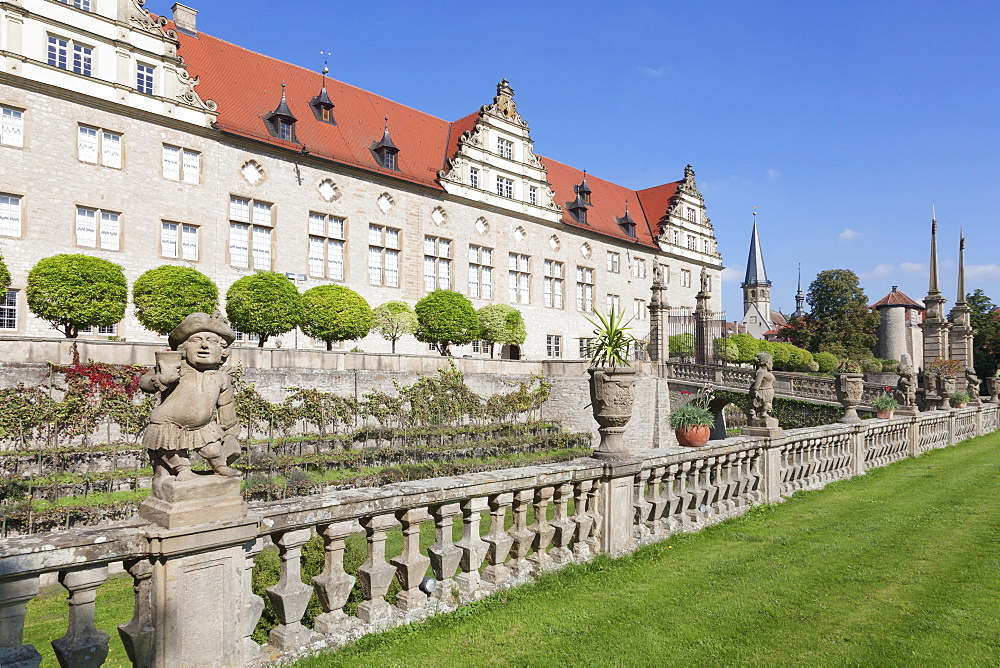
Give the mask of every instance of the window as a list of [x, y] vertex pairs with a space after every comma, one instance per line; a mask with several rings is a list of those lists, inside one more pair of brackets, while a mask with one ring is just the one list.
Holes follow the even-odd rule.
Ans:
[[502, 158], [513, 159], [513, 142], [503, 138], [498, 138], [497, 147], [497, 152]]
[[309, 213], [308, 263], [310, 276], [338, 280], [345, 280], [345, 220], [339, 217], [313, 213]]
[[78, 334], [91, 335], [95, 334], [100, 335], [108, 335], [113, 336], [117, 335], [117, 324], [107, 326], [96, 326], [98, 327], [91, 326], [84, 328], [78, 328]]
[[92, 164], [99, 164], [107, 167], [116, 168], [122, 168], [122, 134], [82, 125], [78, 127], [78, 157], [80, 161]]
[[425, 288], [428, 292], [438, 289], [451, 289], [451, 241], [431, 236], [425, 236], [424, 243], [424, 276]]
[[234, 329], [236, 335], [235, 342], [259, 342], [259, 335], [251, 333], [252, 334], [246, 334]]
[[470, 177], [470, 187], [479, 189], [479, 168], [470, 168], [469, 179]]
[[[293, 126], [291, 122], [280, 118], [277, 122], [277, 138], [288, 141], [293, 141]], [[386, 165], [390, 169], [395, 167], [390, 167]]]
[[62, 69], [69, 69], [69, 58], [70, 46], [72, 43], [72, 71], [86, 76], [92, 76], [93, 58], [93, 49], [52, 35], [48, 36], [47, 57], [48, 64]]
[[641, 299], [633, 299], [633, 315], [636, 320], [643, 321], [647, 319], [647, 310], [646, 301]]
[[198, 227], [164, 221], [161, 225], [161, 256], [168, 258], [178, 258], [191, 261], [197, 261], [199, 257]]
[[271, 204], [234, 196], [231, 196], [229, 211], [230, 226], [229, 255], [230, 264], [236, 267], [264, 270], [271, 270], [271, 250], [273, 221]]
[[120, 250], [120, 214], [108, 212], [97, 209], [78, 207], [76, 214], [76, 245], [85, 247], [116, 251]]
[[679, 245], [680, 243], [680, 238], [679, 231], [675, 230], [673, 232], [673, 244], [675, 245]]
[[635, 258], [633, 265], [633, 276], [637, 278], [646, 278], [647, 275], [646, 270], [646, 263], [645, 259], [641, 258]]
[[492, 249], [470, 244], [469, 251], [469, 298], [492, 299]]
[[686, 219], [691, 222], [697, 222], [697, 217], [695, 208], [691, 207], [686, 207]]
[[691, 250], [697, 250], [697, 240], [695, 236], [691, 235], [687, 235], [687, 248]]
[[496, 176], [496, 191], [498, 195], [508, 198], [513, 198], [513, 180], [500, 176]]
[[577, 278], [577, 309], [582, 312], [593, 312], [593, 296], [594, 286], [593, 269], [579, 266], [576, 268]]
[[619, 273], [620, 269], [620, 253], [608, 251], [607, 256], [607, 271], [614, 273]]
[[611, 313], [612, 311], [616, 313], [621, 313], [620, 302], [620, 296], [613, 294], [608, 294], [606, 302], [607, 309], [607, 313]]
[[91, 11], [91, 4], [90, 0], [59, 0], [64, 4], [70, 5], [79, 9], [86, 11]]
[[0, 144], [19, 148], [23, 147], [23, 112], [16, 109], [5, 107], [0, 107]]
[[530, 285], [529, 256], [511, 253], [508, 261], [509, 277], [508, 285], [509, 291], [509, 299], [510, 303], [520, 303], [525, 304], [530, 303]]
[[586, 359], [591, 357], [594, 340], [593, 338], [584, 338], [582, 337], [578, 339], [579, 343], [579, 357], [582, 359]]
[[686, 269], [681, 269], [680, 272], [681, 287], [691, 287], [691, 271]]
[[544, 275], [543, 280], [544, 306], [552, 308], [563, 308], [564, 296], [563, 280], [564, 278], [564, 265], [560, 262], [549, 260], [544, 260]]
[[561, 358], [562, 354], [561, 345], [561, 336], [557, 335], [547, 335], [546, 340], [546, 349], [547, 357], [554, 358]]
[[0, 304], [0, 329], [7, 330], [13, 330], [17, 328], [17, 291], [8, 288], [5, 293], [3, 301]]
[[369, 225], [369, 282], [373, 285], [385, 285], [391, 287], [399, 287], [399, 266], [400, 230], [376, 225]]
[[154, 67], [138, 63], [136, 70], [136, 88], [139, 92], [152, 95], [154, 90], [153, 83], [153, 75]]
[[703, 245], [704, 251], [702, 251], [706, 254], [710, 254], [710, 241], [708, 240], [704, 240]]
[[0, 235], [4, 236], [17, 237], [21, 236], [22, 223], [21, 210], [21, 198], [16, 196], [8, 195], [0, 195]]
[[200, 180], [200, 153], [187, 149], [167, 145], [163, 145], [161, 161], [163, 177], [172, 180], [177, 180], [192, 184], [198, 184]]
[[537, 186], [529, 186], [529, 203], [533, 205], [537, 205]]

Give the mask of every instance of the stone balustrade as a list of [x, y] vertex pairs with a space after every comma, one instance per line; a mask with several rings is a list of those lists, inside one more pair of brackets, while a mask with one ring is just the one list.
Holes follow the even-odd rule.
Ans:
[[[22, 640], [28, 602], [38, 594], [41, 575], [55, 572], [69, 594], [66, 633], [51, 642], [62, 665], [97, 666], [108, 656], [108, 636], [94, 626], [95, 590], [107, 577], [110, 564], [122, 563], [134, 579], [135, 607], [132, 620], [120, 620], [119, 633], [134, 665], [246, 665], [291, 658], [325, 647], [339, 646], [362, 635], [436, 614], [554, 569], [601, 554], [621, 555], [641, 545], [738, 515], [755, 505], [779, 501], [797, 491], [811, 489], [998, 428], [1000, 405], [986, 404], [969, 408], [787, 431], [775, 438], [736, 436], [700, 449], [673, 447], [635, 452], [629, 460], [613, 462], [589, 459], [348, 490], [251, 505], [246, 519], [167, 530], [140, 522], [17, 537], [0, 541], [0, 665], [36, 666], [39, 653]], [[265, 602], [250, 591], [254, 556], [270, 543], [280, 556], [280, 581], [265, 592], [279, 619], [263, 649], [250, 639]], [[233, 627], [221, 639], [189, 628], [179, 635], [172, 620], [213, 609]], [[315, 534], [323, 539], [324, 570], [308, 584], [301, 582], [300, 559], [303, 546]], [[368, 556], [354, 574], [344, 570], [345, 542], [357, 533], [364, 536]], [[191, 578], [190, 596], [161, 597], [165, 578]], [[164, 650], [165, 637], [181, 637], [195, 648], [184, 656]], [[402, 553], [387, 559], [386, 538], [394, 530], [402, 533]], [[304, 612], [314, 595], [322, 608], [311, 629], [302, 623]], [[355, 586], [364, 598], [353, 615], [345, 608]], [[419, 537], [423, 526], [433, 527], [434, 544], [422, 549]], [[401, 589], [391, 601], [385, 598], [395, 578]], [[213, 581], [212, 569], [224, 569], [233, 576]], [[185, 568], [171, 570], [163, 564], [187, 559]], [[226, 591], [218, 582], [228, 582], [239, 591]], [[437, 587], [427, 587], [429, 571]]]

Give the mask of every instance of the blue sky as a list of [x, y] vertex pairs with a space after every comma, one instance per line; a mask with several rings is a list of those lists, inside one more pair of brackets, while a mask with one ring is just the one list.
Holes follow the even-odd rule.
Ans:
[[[980, 287], [1000, 303], [998, 180], [1000, 176], [1000, 56], [996, 47], [1000, 23], [1000, 3], [846, 0], [834, 3], [791, 1], [675, 1], [450, 3], [388, 1], [373, 3], [192, 0], [202, 31], [305, 67], [322, 68], [321, 51], [331, 51], [330, 76], [448, 120], [461, 118], [492, 99], [497, 81], [506, 76], [514, 87], [519, 111], [529, 121], [536, 151], [637, 190], [681, 178], [685, 163], [694, 165], [726, 265], [723, 300], [730, 319], [741, 317], [741, 283], [755, 205], [775, 308], [793, 311], [797, 263], [801, 263], [805, 288], [820, 270], [844, 268], [856, 271], [871, 302], [883, 296], [894, 284], [918, 301], [926, 294], [930, 209], [937, 205], [942, 291], [954, 301], [959, 227], [965, 229], [968, 290]], [[149, 10], [169, 16], [171, 1], [149, 0]]]

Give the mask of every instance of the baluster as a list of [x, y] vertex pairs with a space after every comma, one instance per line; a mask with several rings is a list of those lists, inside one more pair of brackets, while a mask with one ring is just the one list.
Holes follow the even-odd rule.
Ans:
[[247, 598], [244, 608], [243, 622], [244, 646], [244, 659], [247, 660], [260, 653], [260, 646], [251, 637], [265, 607], [265, 600], [252, 592], [253, 577], [253, 571], [255, 564], [254, 557], [264, 549], [264, 538], [259, 538], [250, 544], [245, 553], [244, 565], [243, 584], [244, 591]]
[[721, 514], [724, 510], [723, 496], [725, 491], [725, 484], [723, 473], [725, 462], [725, 456], [719, 456], [714, 458], [709, 467], [709, 490], [707, 499], [707, 505], [710, 510], [712, 515]]
[[750, 451], [742, 450], [735, 454], [735, 461], [733, 470], [735, 477], [731, 494], [731, 499], [734, 505], [734, 510], [743, 510], [749, 505], [748, 490], [750, 480], [749, 467]]
[[460, 563], [462, 552], [454, 543], [453, 536], [453, 517], [461, 511], [458, 502], [431, 506], [430, 512], [434, 519], [436, 541], [428, 550], [434, 576], [439, 582], [434, 596], [443, 600], [449, 599], [452, 595], [452, 590], [455, 583], [454, 577]]
[[513, 539], [506, 531], [504, 526], [506, 511], [512, 506], [514, 495], [510, 493], [495, 494], [489, 498], [490, 520], [490, 532], [484, 540], [488, 546], [486, 557], [488, 565], [482, 572], [482, 579], [487, 582], [496, 585], [506, 581], [511, 575], [511, 569], [504, 564], [513, 544]]
[[512, 551], [513, 557], [509, 565], [515, 577], [531, 573], [532, 568], [531, 563], [525, 558], [535, 535], [527, 525], [527, 510], [533, 495], [533, 490], [523, 490], [514, 494], [512, 506], [513, 518], [513, 524], [509, 532], [512, 542]]
[[41, 661], [41, 656], [33, 645], [22, 644], [25, 617], [27, 612], [27, 603], [39, 593], [39, 577], [35, 575], [18, 577], [0, 582], [0, 666], [11, 666], [29, 668], [37, 668]]
[[692, 522], [700, 522], [705, 516], [702, 507], [702, 501], [705, 491], [702, 485], [702, 472], [706, 465], [706, 459], [701, 459], [691, 463], [691, 468], [689, 474], [690, 486], [689, 484], [690, 505], [688, 511], [688, 516]]
[[460, 565], [462, 572], [457, 576], [456, 581], [461, 591], [467, 593], [472, 593], [481, 587], [481, 580], [479, 569], [488, 549], [488, 545], [480, 536], [481, 513], [488, 508], [488, 499], [484, 497], [477, 497], [461, 501], [461, 507], [463, 518], [463, 534], [458, 546], [461, 551]]
[[310, 539], [311, 529], [298, 529], [279, 533], [279, 538], [273, 542], [278, 546], [281, 563], [278, 584], [264, 589], [280, 622], [269, 634], [270, 643], [279, 649], [289, 649], [301, 646], [309, 642], [311, 638], [311, 632], [300, 622], [313, 592], [313, 588], [303, 583], [301, 577], [301, 548]]
[[51, 643], [60, 665], [64, 668], [86, 668], [101, 666], [107, 658], [109, 647], [109, 635], [95, 627], [94, 613], [97, 588], [108, 579], [108, 565], [102, 565], [60, 572], [59, 581], [68, 590], [69, 620], [67, 634]]
[[312, 578], [313, 588], [324, 611], [315, 618], [314, 630], [323, 634], [332, 634], [343, 630], [355, 622], [356, 618], [349, 617], [343, 609], [357, 579], [345, 572], [343, 562], [346, 540], [354, 533], [355, 529], [353, 522], [341, 522], [318, 526], [318, 532], [324, 539], [324, 569], [320, 574]]
[[371, 623], [388, 618], [391, 614], [392, 607], [384, 598], [396, 574], [396, 568], [387, 563], [385, 553], [386, 532], [396, 524], [392, 515], [378, 515], [364, 518], [360, 522], [365, 531], [368, 545], [368, 559], [359, 567], [358, 574], [364, 599], [358, 606], [357, 615], [364, 622]]
[[550, 552], [550, 556], [553, 562], [560, 565], [568, 563], [572, 560], [573, 554], [569, 548], [576, 526], [568, 517], [568, 505], [572, 492], [572, 485], [568, 482], [555, 487], [554, 500], [555, 508], [553, 520], [549, 523], [553, 530], [553, 547]]
[[637, 540], [641, 540], [649, 534], [645, 521], [648, 516], [649, 509], [649, 505], [646, 499], [646, 488], [650, 473], [648, 469], [644, 469], [637, 472], [633, 480], [633, 534]]
[[664, 531], [669, 534], [680, 528], [681, 525], [677, 515], [681, 501], [681, 497], [674, 490], [679, 489], [678, 474], [680, 467], [678, 464], [672, 464], [667, 467], [663, 482], [665, 506], [663, 516]]
[[686, 461], [680, 464], [679, 478], [678, 481], [679, 486], [678, 493], [679, 499], [677, 515], [680, 521], [680, 525], [679, 529], [685, 529], [690, 526], [692, 518], [690, 514], [692, 507], [696, 507], [695, 501], [696, 501], [694, 488], [696, 467], [692, 461]]
[[649, 509], [646, 521], [650, 531], [654, 535], [660, 535], [664, 533], [664, 522], [662, 518], [666, 502], [662, 496], [661, 486], [666, 468], [661, 466], [651, 470], [649, 484], [650, 492]]
[[591, 486], [588, 492], [587, 508], [592, 521], [590, 536], [587, 540], [590, 546], [590, 550], [593, 555], [601, 554], [602, 524], [603, 519], [599, 509], [598, 498], [600, 490], [600, 485], [595, 482]]
[[733, 513], [737, 507], [734, 498], [738, 485], [734, 473], [739, 457], [738, 453], [731, 453], [723, 456], [723, 462], [721, 470], [720, 495], [720, 508], [722, 512], [729, 513]]
[[[133, 615], [129, 622], [118, 626], [119, 635], [128, 656], [133, 665], [144, 667], [151, 665], [155, 628], [153, 622], [152, 591], [152, 563], [147, 559], [131, 559], [124, 562], [125, 568], [133, 578], [133, 588], [135, 597]], [[0, 665], [7, 665], [1, 659]]]
[[528, 558], [533, 565], [536, 572], [540, 572], [551, 564], [552, 558], [546, 551], [556, 530], [550, 525], [547, 516], [547, 508], [554, 492], [553, 487], [547, 486], [536, 489], [533, 504], [535, 521], [530, 527], [535, 535], [532, 544], [533, 554]]
[[714, 506], [717, 490], [713, 479], [716, 457], [711, 457], [701, 463], [700, 469], [702, 472], [702, 499], [701, 506], [704, 518], [712, 517], [716, 514]]
[[403, 553], [389, 560], [395, 566], [402, 590], [396, 595], [395, 606], [405, 613], [426, 605], [429, 596], [418, 588], [430, 563], [430, 558], [420, 553], [420, 524], [431, 517], [425, 508], [397, 511], [395, 517], [402, 524], [403, 546]]
[[594, 486], [594, 482], [590, 480], [576, 482], [574, 489], [574, 502], [575, 506], [573, 520], [576, 525], [573, 552], [576, 558], [584, 560], [596, 555], [592, 552], [589, 540], [593, 527], [594, 520], [587, 508], [589, 492]]

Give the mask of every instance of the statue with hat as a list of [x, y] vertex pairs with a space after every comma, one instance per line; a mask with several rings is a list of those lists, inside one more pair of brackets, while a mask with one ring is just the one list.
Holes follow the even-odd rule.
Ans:
[[162, 498], [163, 483], [170, 479], [183, 482], [194, 478], [190, 453], [195, 452], [208, 462], [215, 474], [223, 476], [240, 476], [240, 471], [229, 466], [240, 455], [239, 434], [233, 385], [229, 372], [223, 367], [228, 357], [230, 344], [235, 340], [235, 333], [221, 313], [217, 311], [210, 315], [199, 312], [188, 315], [168, 336], [170, 351], [157, 352], [155, 368], [144, 374], [140, 380], [141, 390], [150, 393], [160, 392], [160, 402], [153, 410], [143, 440], [143, 447], [148, 451], [153, 467], [152, 496]]

